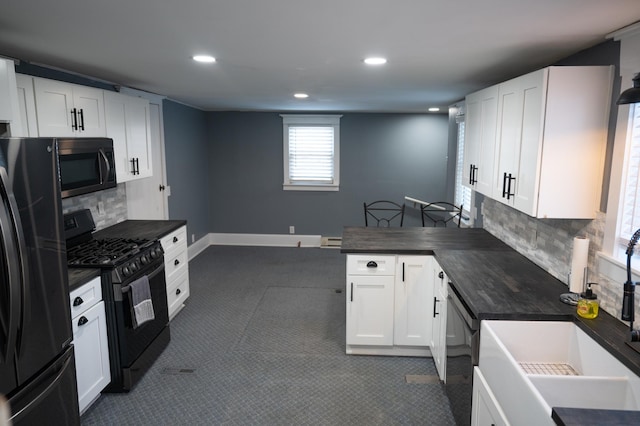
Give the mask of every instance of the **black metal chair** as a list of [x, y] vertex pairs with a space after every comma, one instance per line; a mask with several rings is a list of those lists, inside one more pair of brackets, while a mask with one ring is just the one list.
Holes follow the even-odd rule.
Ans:
[[462, 212], [462, 205], [458, 206], [448, 202], [435, 202], [420, 206], [421, 207], [422, 227], [426, 226], [426, 220], [430, 221], [434, 227], [441, 226], [443, 227], [452, 226], [460, 227]]
[[389, 227], [399, 222], [399, 227], [402, 227], [404, 218], [405, 204], [401, 205], [391, 201], [381, 200], [367, 204], [365, 201], [364, 206], [365, 226], [370, 226], [369, 222], [378, 227], [382, 226]]

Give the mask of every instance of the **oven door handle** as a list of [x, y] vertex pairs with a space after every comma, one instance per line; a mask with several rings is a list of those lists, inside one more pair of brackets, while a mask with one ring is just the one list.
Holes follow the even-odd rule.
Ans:
[[[148, 275], [148, 279], [150, 280], [154, 277], [159, 273], [164, 271], [164, 263], [161, 264], [161, 265], [157, 267], [154, 271], [149, 274]], [[128, 292], [131, 288], [130, 285], [126, 285], [121, 288], [121, 292], [124, 293]]]

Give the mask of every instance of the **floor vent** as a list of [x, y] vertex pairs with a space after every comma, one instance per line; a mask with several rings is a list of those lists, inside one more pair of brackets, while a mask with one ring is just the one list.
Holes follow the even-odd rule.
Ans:
[[406, 383], [411, 384], [431, 384], [440, 383], [439, 377], [435, 375], [405, 375], [405, 379]]
[[342, 238], [340, 237], [322, 237], [321, 240], [321, 247], [324, 248], [340, 248], [341, 246]]
[[172, 375], [191, 374], [195, 372], [195, 369], [191, 368], [173, 368], [167, 367], [169, 368], [164, 368], [161, 370], [161, 374], [170, 375]]

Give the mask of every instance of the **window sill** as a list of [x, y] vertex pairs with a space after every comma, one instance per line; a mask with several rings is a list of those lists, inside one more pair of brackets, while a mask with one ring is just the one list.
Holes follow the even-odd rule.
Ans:
[[[622, 286], [627, 279], [626, 270], [626, 263], [609, 255], [599, 251], [597, 254], [598, 272], [614, 282], [618, 282]], [[640, 281], [640, 272], [632, 266], [632, 280], [635, 282]]]
[[339, 186], [335, 186], [313, 185], [295, 185], [283, 184], [283, 190], [296, 191], [339, 191]]

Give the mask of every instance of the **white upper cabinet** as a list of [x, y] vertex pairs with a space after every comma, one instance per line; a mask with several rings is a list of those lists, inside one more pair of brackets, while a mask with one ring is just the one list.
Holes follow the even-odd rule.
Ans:
[[[608, 66], [595, 66], [573, 67], [556, 66], [543, 69], [488, 88], [494, 91], [497, 86], [497, 119], [495, 123], [494, 167], [491, 190], [486, 192], [478, 184], [474, 189], [533, 217], [586, 219], [594, 218], [599, 207], [613, 78], [613, 68]], [[473, 114], [475, 93], [466, 98], [472, 100], [471, 112], [467, 106], [466, 131], [473, 141], [478, 133], [489, 134], [493, 121], [492, 117], [476, 119]]]
[[151, 139], [150, 134], [150, 121], [149, 102], [145, 99], [129, 96], [114, 92], [105, 91], [104, 95], [107, 136], [113, 139], [115, 155], [117, 181], [120, 183], [151, 176], [152, 172]]
[[16, 79], [19, 109], [21, 118], [21, 129], [18, 130], [19, 133], [14, 133], [13, 136], [32, 137], [37, 137], [38, 135], [37, 118], [35, 104], [34, 86], [33, 77], [22, 74], [16, 74]]
[[463, 184], [483, 194], [491, 196], [494, 179], [495, 143], [496, 124], [498, 103], [498, 86], [496, 85], [466, 96], [465, 105], [465, 139], [463, 179]]
[[103, 90], [99, 89], [42, 78], [34, 77], [34, 86], [39, 137], [106, 137]]
[[13, 61], [0, 58], [0, 122], [8, 123], [11, 134], [11, 136], [21, 136], [22, 130], [21, 116], [19, 110], [18, 96], [16, 88], [16, 83], [15, 66]]

